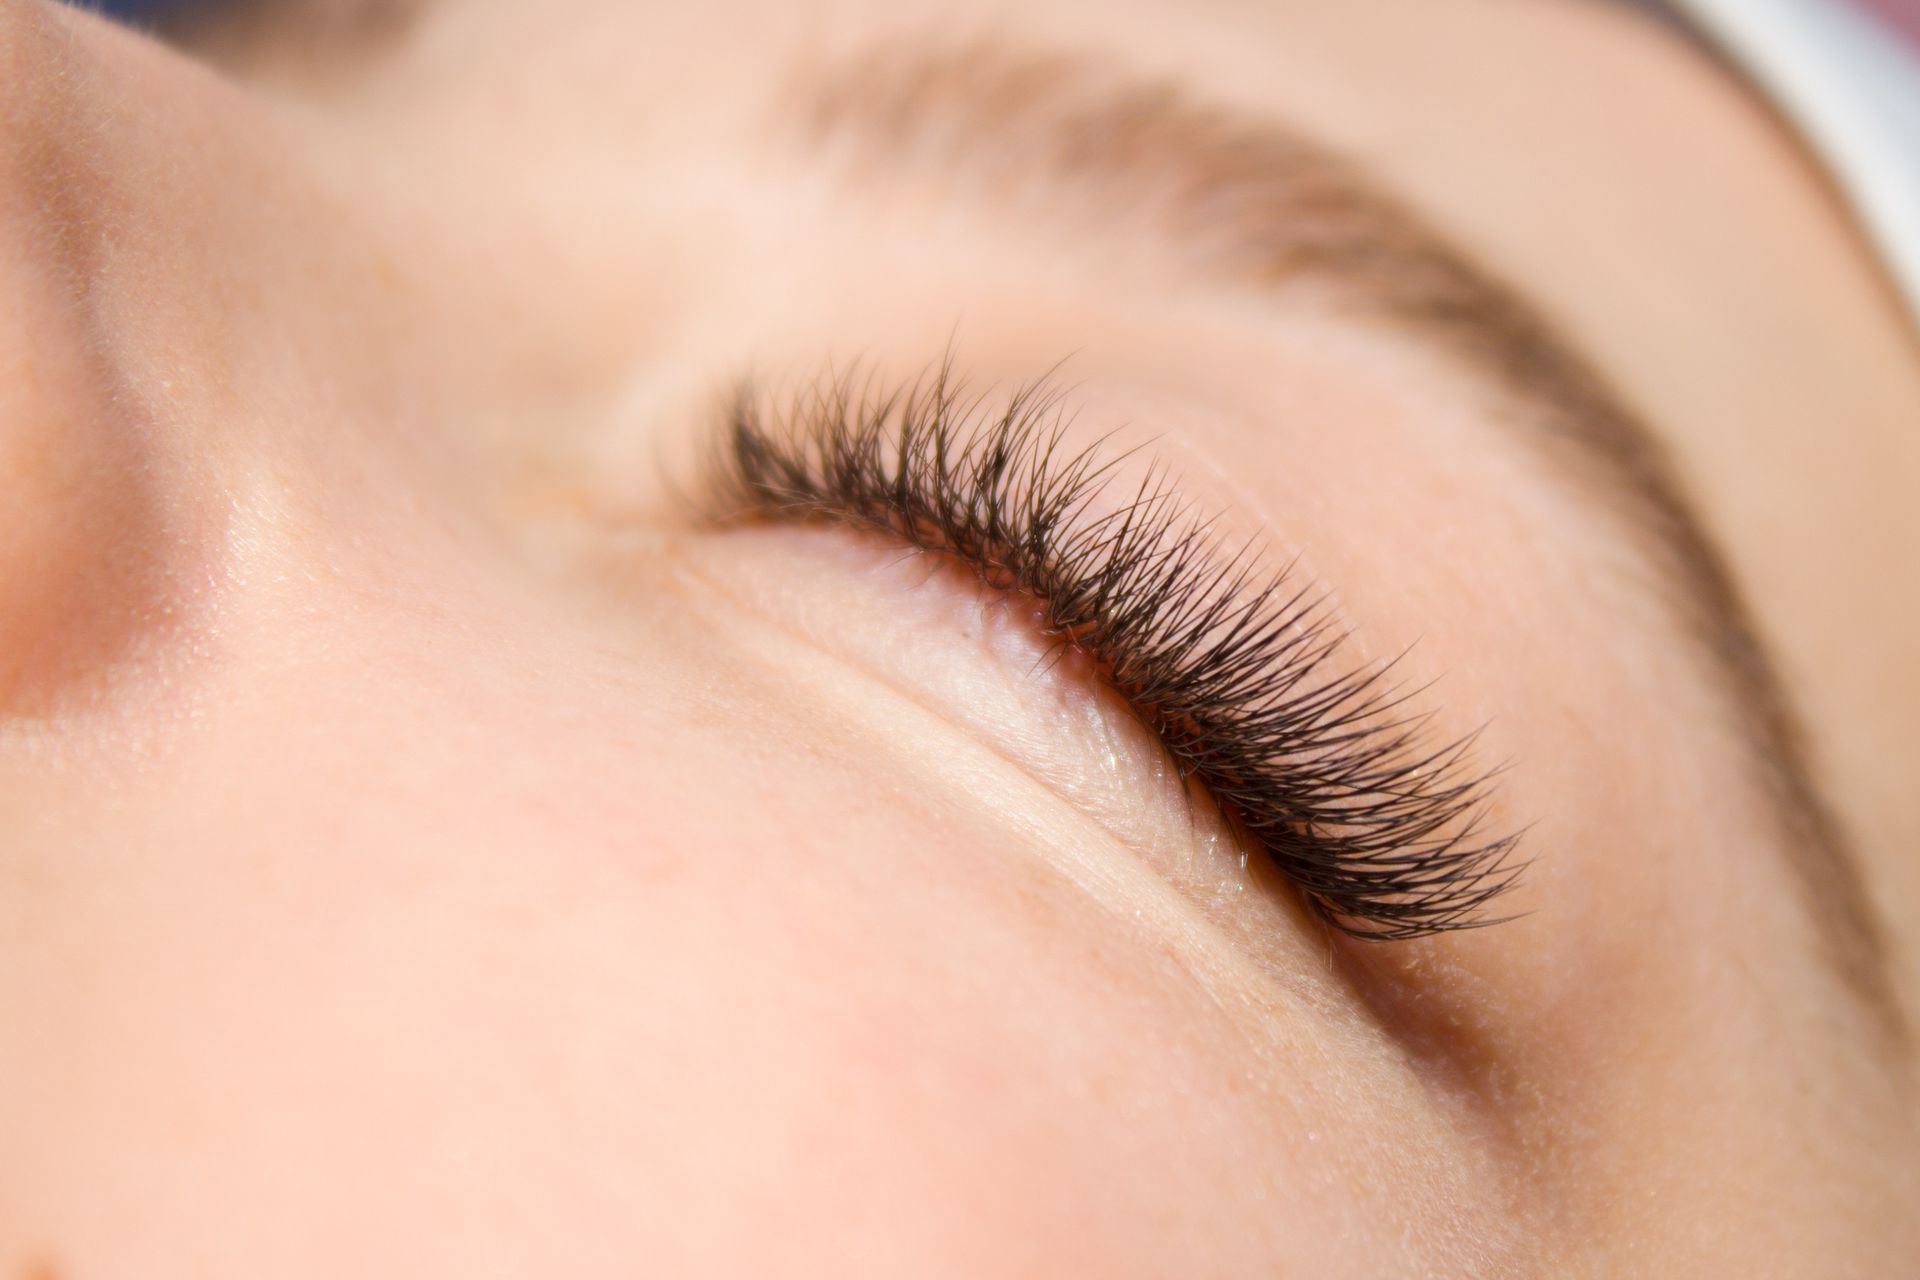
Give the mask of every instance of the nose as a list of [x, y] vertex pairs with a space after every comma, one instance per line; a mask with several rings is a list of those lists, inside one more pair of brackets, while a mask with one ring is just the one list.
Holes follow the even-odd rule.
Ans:
[[186, 390], [221, 376], [215, 342], [232, 285], [217, 269], [225, 244], [205, 212], [245, 130], [208, 128], [223, 91], [219, 83], [155, 43], [84, 12], [42, 0], [0, 0], [0, 721], [47, 716], [68, 704], [96, 705], [115, 675], [166, 648], [155, 637], [194, 622], [220, 540], [223, 485], [215, 479], [213, 415]]
[[91, 300], [103, 246], [100, 231], [101, 157], [91, 143], [87, 53], [52, 10], [23, 0], [0, 0], [0, 716], [40, 715], [86, 680], [109, 670], [137, 639], [140, 618], [155, 611], [156, 509], [144, 439], [126, 397], [117, 394], [108, 343]]

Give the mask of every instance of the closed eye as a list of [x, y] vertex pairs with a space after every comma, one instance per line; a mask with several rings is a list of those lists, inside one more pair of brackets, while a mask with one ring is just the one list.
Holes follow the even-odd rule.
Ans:
[[722, 525], [746, 521], [840, 523], [864, 527], [967, 565], [990, 588], [1032, 599], [1050, 639], [1080, 651], [1158, 737], [1181, 774], [1202, 783], [1241, 831], [1332, 925], [1357, 938], [1392, 941], [1496, 922], [1484, 909], [1514, 882], [1516, 836], [1484, 831], [1490, 777], [1471, 766], [1470, 739], [1433, 740], [1425, 717], [1389, 681], [1391, 665], [1342, 663], [1344, 636], [1314, 589], [1266, 568], [1256, 545], [1229, 546], [1158, 465], [1116, 492], [1122, 455], [1103, 443], [1068, 448], [1059, 394], [1046, 381], [1027, 386], [994, 412], [966, 394], [948, 363], [908, 385], [882, 393], [845, 377], [778, 399], [747, 384], [737, 394], [704, 483], [709, 518]]

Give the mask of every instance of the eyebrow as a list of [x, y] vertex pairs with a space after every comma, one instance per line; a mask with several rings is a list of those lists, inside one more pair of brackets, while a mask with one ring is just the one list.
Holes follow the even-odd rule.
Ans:
[[1778, 819], [1786, 861], [1821, 936], [1820, 950], [1842, 981], [1898, 1043], [1910, 1039], [1861, 865], [1831, 807], [1814, 783], [1797, 718], [1722, 554], [1704, 531], [1656, 434], [1531, 304], [1332, 149], [1268, 118], [1196, 102], [1174, 82], [1134, 78], [1083, 57], [1031, 52], [989, 42], [948, 47], [889, 43], [801, 72], [780, 105], [798, 110], [783, 120], [816, 146], [887, 173], [923, 161], [947, 176], [969, 175], [999, 204], [1038, 195], [1063, 211], [1074, 192], [1090, 198], [1104, 229], [1128, 228], [1188, 249], [1211, 279], [1269, 290], [1306, 290], [1341, 312], [1399, 328], [1446, 352], [1495, 393], [1530, 411], [1500, 415], [1575, 488], [1607, 509], [1653, 567], [1665, 597], [1722, 693], [1755, 781]]

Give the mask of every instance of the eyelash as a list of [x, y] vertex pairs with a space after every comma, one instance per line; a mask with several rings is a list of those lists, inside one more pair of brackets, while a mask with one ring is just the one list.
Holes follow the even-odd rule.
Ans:
[[1481, 910], [1513, 883], [1516, 836], [1484, 836], [1490, 776], [1470, 769], [1470, 737], [1432, 745], [1423, 715], [1401, 713], [1405, 698], [1386, 682], [1392, 664], [1340, 668], [1334, 663], [1344, 638], [1310, 588], [1292, 587], [1287, 571], [1263, 572], [1251, 543], [1232, 552], [1154, 464], [1132, 497], [1100, 515], [1091, 510], [1127, 455], [1102, 457], [1102, 444], [1068, 452], [1058, 393], [1042, 381], [1017, 392], [998, 413], [967, 397], [946, 366], [884, 396], [846, 375], [784, 401], [770, 402], [749, 383], [738, 389], [704, 487], [715, 521], [839, 522], [863, 526], [969, 565], [987, 586], [1039, 601], [1050, 636], [1084, 651], [1159, 738], [1182, 776], [1196, 778], [1330, 925], [1360, 939], [1397, 940], [1493, 923]]

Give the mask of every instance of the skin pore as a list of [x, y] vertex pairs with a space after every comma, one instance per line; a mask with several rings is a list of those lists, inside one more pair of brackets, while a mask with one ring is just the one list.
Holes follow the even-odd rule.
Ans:
[[[1920, 1138], [1910, 1037], [1918, 983], [1920, 608], [1920, 361], [1911, 330], [1811, 164], [1700, 52], [1640, 17], [1576, 0], [1052, 5], [513, 3], [311, 6], [190, 34], [184, 51], [37, 0], [0, 0], [0, 968], [0, 1275], [657, 1274], [988, 1275], [1886, 1275], [1915, 1254]], [[853, 366], [884, 389], [948, 356], [988, 406], [1054, 370], [1078, 434], [1162, 460], [1197, 506], [1331, 594], [1357, 661], [1390, 659], [1443, 740], [1469, 734], [1527, 864], [1495, 928], [1371, 947], [1333, 935], [1165, 760], [1086, 663], [1056, 662], [1021, 607], [870, 535], [776, 523], [718, 530], [691, 518], [682, 493], [741, 379], [792, 389]], [[993, 155], [962, 167], [922, 134], [881, 155], [808, 123], [836, 69], [982, 47], [1087, 65], [1325, 143], [1524, 294], [1660, 438], [1766, 642], [1860, 882], [1869, 978], [1848, 978], [1730, 704], [1625, 522], [1574, 492], [1513, 428], [1534, 411], [1440, 345], [1312, 285], [1252, 291], [1200, 272], [1122, 190], [1068, 197]]]

